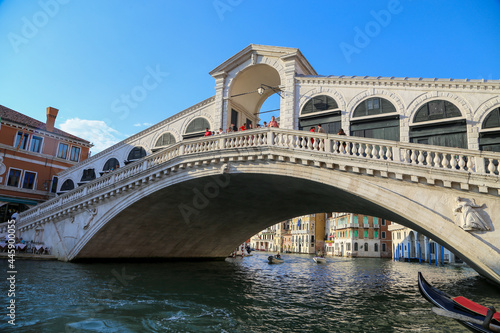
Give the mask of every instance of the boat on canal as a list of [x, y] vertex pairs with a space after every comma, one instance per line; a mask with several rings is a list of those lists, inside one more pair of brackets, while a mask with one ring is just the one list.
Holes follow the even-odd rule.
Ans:
[[318, 263], [318, 264], [322, 263], [326, 263], [326, 261], [327, 263], [326, 258], [319, 256], [313, 258], [314, 262]]
[[440, 315], [452, 318], [456, 320], [470, 330], [476, 332], [500, 332], [500, 313], [497, 313], [493, 307], [488, 308], [472, 301], [462, 296], [454, 297], [438, 289], [431, 286], [424, 278], [420, 272], [418, 274], [418, 285], [421, 295], [437, 308], [433, 308], [434, 312]]
[[284, 262], [284, 260], [278, 255], [272, 255], [274, 256], [269, 256], [268, 259], [269, 264], [279, 264]]

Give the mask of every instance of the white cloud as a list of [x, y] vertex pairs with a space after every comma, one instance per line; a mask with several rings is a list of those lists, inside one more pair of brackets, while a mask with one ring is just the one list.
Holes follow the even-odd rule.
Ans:
[[76, 118], [72, 118], [67, 120], [59, 126], [61, 130], [69, 133], [91, 142], [95, 145], [91, 149], [93, 155], [121, 141], [127, 137], [125, 135], [110, 127], [102, 120], [88, 120]]
[[149, 127], [153, 125], [154, 124], [150, 123], [145, 122], [143, 123], [137, 123], [132, 126], [139, 127], [143, 127], [141, 126], [148, 127]]

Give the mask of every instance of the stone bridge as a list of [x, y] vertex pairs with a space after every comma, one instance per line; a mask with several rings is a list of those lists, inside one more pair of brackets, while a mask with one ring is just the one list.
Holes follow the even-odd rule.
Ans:
[[18, 229], [21, 237], [32, 239], [38, 234], [60, 260], [68, 261], [97, 258], [208, 258], [225, 257], [239, 244], [257, 232], [280, 221], [303, 214], [338, 211], [367, 214], [394, 221], [423, 233], [450, 249], [483, 276], [500, 284], [500, 219], [498, 162], [500, 154], [470, 150], [271, 128], [260, 129], [182, 141], [92, 181], [21, 214]]

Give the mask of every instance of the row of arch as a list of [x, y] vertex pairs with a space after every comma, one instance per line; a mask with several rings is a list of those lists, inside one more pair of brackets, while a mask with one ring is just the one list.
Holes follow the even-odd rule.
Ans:
[[[443, 99], [434, 99], [420, 106], [414, 115], [410, 127], [409, 138], [410, 142], [460, 148], [468, 148], [467, 139], [467, 129], [466, 118], [455, 104]], [[400, 141], [400, 116], [395, 105], [387, 99], [382, 97], [370, 97], [360, 102], [355, 108], [349, 123], [350, 135], [355, 136]], [[347, 124], [342, 124], [342, 111], [337, 102], [333, 97], [326, 95], [319, 95], [311, 98], [302, 107], [299, 118], [299, 129], [306, 130], [321, 124], [323, 129], [328, 133], [336, 133]], [[481, 130], [479, 140], [479, 150], [500, 151], [500, 108], [498, 107], [488, 113], [481, 125]]]

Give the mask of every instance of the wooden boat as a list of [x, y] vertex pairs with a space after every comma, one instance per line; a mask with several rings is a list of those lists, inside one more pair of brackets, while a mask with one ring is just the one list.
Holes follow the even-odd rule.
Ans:
[[326, 263], [326, 258], [322, 257], [314, 257], [313, 259], [315, 262], [319, 264], [320, 263]]
[[277, 264], [282, 263], [285, 261], [281, 258], [276, 257], [278, 256], [269, 256], [268, 258], [268, 262], [271, 264]]
[[477, 332], [500, 332], [500, 313], [492, 311], [488, 311], [489, 309], [466, 298], [461, 296], [455, 297], [449, 295], [433, 287], [425, 280], [420, 272], [418, 274], [418, 284], [420, 292], [424, 298], [437, 307], [432, 310], [438, 314], [443, 315], [454, 319], [472, 331]]

